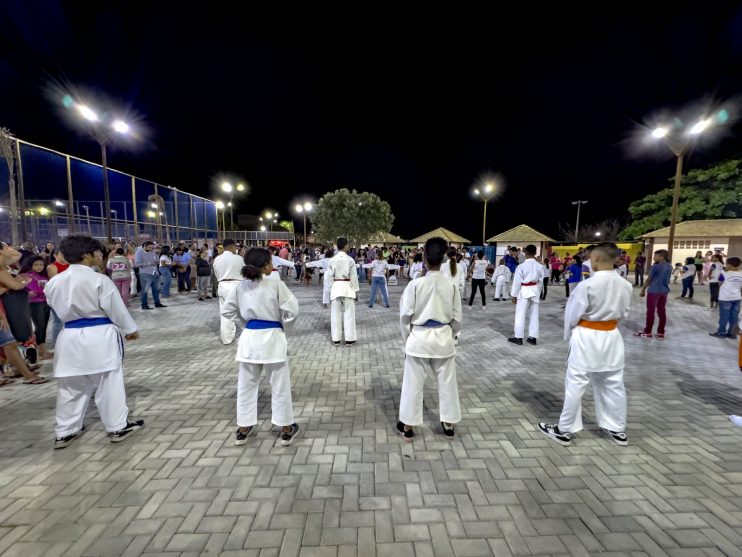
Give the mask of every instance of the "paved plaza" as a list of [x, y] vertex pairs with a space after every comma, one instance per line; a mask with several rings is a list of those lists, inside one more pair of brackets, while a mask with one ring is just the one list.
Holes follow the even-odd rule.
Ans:
[[510, 345], [514, 305], [490, 301], [495, 289], [488, 288], [488, 308], [466, 308], [457, 361], [463, 420], [452, 443], [438, 435], [437, 396], [432, 380], [425, 391], [426, 425], [417, 429], [413, 445], [405, 444], [395, 431], [404, 359], [396, 309], [404, 283], [390, 289], [393, 309], [367, 308], [368, 285], [363, 284], [358, 311], [359, 344], [336, 349], [329, 342], [329, 311], [320, 306], [321, 288], [288, 281], [303, 311], [289, 337], [295, 412], [304, 431], [291, 447], [281, 447], [270, 421], [270, 392], [265, 383], [261, 391], [259, 433], [244, 447], [234, 447], [236, 367], [233, 347], [223, 347], [217, 339], [217, 301], [198, 302], [193, 295], [174, 295], [167, 309], [145, 312], [131, 305], [143, 337], [127, 346], [126, 377], [130, 412], [147, 426], [124, 444], [109, 444], [93, 406], [89, 411], [88, 432], [66, 450], [52, 451], [55, 385], [31, 386], [19, 384], [0, 389], [0, 556], [303, 556], [483, 556], [487, 555], [742, 556], [742, 430], [731, 426], [726, 415], [742, 411], [742, 375], [737, 368], [737, 342], [709, 337], [717, 316], [700, 305], [709, 298], [705, 287], [697, 288], [697, 306], [673, 300], [668, 306], [670, 322], [666, 341], [636, 339], [629, 334], [643, 325], [644, 304], [636, 294], [630, 318], [622, 324], [627, 352], [626, 378], [629, 397], [629, 447], [618, 447], [599, 433], [593, 419], [592, 394], [585, 398], [586, 429], [566, 449], [547, 440], [533, 426], [539, 419], [556, 420], [561, 407], [567, 345], [562, 339], [563, 288], [552, 288], [542, 308], [542, 332], [538, 347]]

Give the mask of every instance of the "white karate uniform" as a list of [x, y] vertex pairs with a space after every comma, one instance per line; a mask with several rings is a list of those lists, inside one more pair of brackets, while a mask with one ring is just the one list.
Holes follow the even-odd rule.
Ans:
[[229, 296], [243, 279], [242, 274], [242, 269], [244, 265], [244, 259], [235, 253], [225, 250], [223, 253], [215, 258], [212, 267], [218, 283], [218, 293], [220, 309], [220, 339], [223, 344], [227, 345], [232, 343], [236, 335], [235, 325], [233, 321], [224, 317], [223, 312], [224, 305]]
[[570, 344], [565, 383], [565, 400], [559, 423], [559, 429], [563, 432], [575, 433], [583, 429], [581, 400], [588, 383], [593, 382], [595, 410], [598, 426], [616, 432], [625, 432], [627, 407], [623, 378], [624, 362], [624, 346], [621, 334], [617, 328], [609, 331], [596, 330], [578, 325], [580, 320], [595, 321], [621, 320], [628, 315], [632, 291], [632, 285], [613, 271], [596, 271], [590, 280], [580, 282], [570, 293], [564, 315], [564, 337]]
[[[304, 264], [306, 268], [315, 268], [320, 269], [320, 274], [325, 274], [329, 265], [330, 258], [321, 257], [322, 259]], [[325, 276], [323, 280], [323, 296], [322, 303], [325, 305], [330, 304], [330, 295], [331, 285]]]
[[294, 264], [293, 261], [287, 260], [275, 255], [272, 255], [272, 260], [273, 270], [271, 274], [265, 278], [269, 280], [281, 280], [280, 271], [280, 267], [294, 268]]
[[440, 271], [442, 275], [450, 279], [457, 284], [460, 292], [465, 288], [466, 280], [466, 274], [465, 265], [462, 273], [462, 267], [456, 262], [456, 273], [455, 277], [451, 275], [450, 262], [445, 260], [442, 265]]
[[82, 328], [63, 328], [57, 339], [54, 357], [54, 375], [58, 380], [55, 433], [57, 437], [65, 437], [80, 431], [90, 399], [94, 390], [97, 409], [107, 432], [114, 432], [126, 428], [128, 414], [123, 374], [123, 340], [120, 333], [129, 334], [136, 332], [137, 327], [123, 302], [119, 291], [109, 277], [83, 265], [73, 264], [64, 272], [53, 277], [46, 286], [45, 293], [49, 305], [63, 323], [85, 318], [108, 318], [113, 323]]
[[[529, 337], [538, 338], [539, 334], [539, 311], [540, 293], [543, 286], [544, 269], [543, 265], [533, 258], [529, 258], [518, 266], [513, 274], [513, 283], [511, 287], [511, 297], [517, 298], [514, 332], [515, 338], [523, 338], [525, 328], [526, 314], [529, 313]], [[534, 283], [527, 286], [522, 283]]]
[[[404, 290], [400, 303], [400, 323], [406, 353], [400, 403], [399, 420], [409, 426], [421, 425], [423, 421], [423, 394], [425, 378], [431, 371], [438, 379], [440, 421], [452, 424], [461, 422], [461, 415], [456, 375], [454, 336], [460, 332], [462, 317], [462, 308], [458, 285], [438, 271], [429, 271], [425, 276], [411, 281]], [[445, 325], [441, 327], [427, 327], [423, 325], [431, 319]]]
[[271, 328], [255, 330], [244, 328], [243, 324], [255, 319], [282, 323], [284, 328], [293, 323], [299, 312], [298, 301], [283, 281], [267, 280], [267, 276], [260, 280], [244, 280], [230, 292], [221, 310], [221, 316], [243, 327], [238, 343], [235, 361], [239, 362], [237, 397], [237, 423], [240, 428], [257, 425], [259, 388], [261, 375], [264, 369], [271, 384], [271, 422], [277, 426], [287, 426], [294, 423], [287, 344], [283, 328]]
[[505, 298], [507, 294], [507, 284], [511, 281], [512, 273], [506, 265], [498, 265], [493, 275], [492, 279], [496, 286], [495, 297], [498, 299]]
[[329, 282], [331, 305], [331, 335], [333, 342], [339, 342], [344, 337], [346, 342], [356, 342], [355, 304], [356, 294], [359, 290], [358, 275], [355, 261], [343, 251], [339, 251], [330, 261], [324, 279]]

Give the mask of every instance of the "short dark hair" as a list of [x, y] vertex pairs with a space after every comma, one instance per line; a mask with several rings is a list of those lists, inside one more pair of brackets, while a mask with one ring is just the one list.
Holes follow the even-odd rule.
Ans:
[[436, 237], [426, 240], [424, 247], [424, 254], [425, 260], [430, 267], [439, 267], [442, 263], [445, 255], [448, 249], [448, 242], [444, 239], [440, 237]]
[[236, 245], [235, 241], [232, 239], [225, 239], [222, 244], [223, 248], [225, 248]]
[[345, 236], [340, 236], [339, 238], [338, 236], [336, 243], [338, 250], [343, 250], [348, 244], [348, 240]]
[[661, 250], [657, 250], [653, 253], [656, 255], [661, 255], [667, 262], [669, 255], [668, 250], [664, 249], [659, 249]]
[[531, 244], [525, 246], [523, 250], [526, 254], [535, 256], [537, 252], [537, 249], [535, 245]]
[[60, 244], [60, 250], [67, 262], [71, 264], [80, 264], [86, 255], [92, 255], [97, 251], [103, 252], [102, 244], [97, 240], [89, 236], [81, 235], [74, 235], [64, 238]]
[[154, 243], [152, 241], [148, 240], [142, 244], [142, 247], [145, 247], [150, 245], [154, 245]]
[[595, 246], [592, 251], [598, 253], [600, 258], [604, 258], [608, 260], [616, 260], [620, 254], [620, 251], [616, 244], [612, 242], [604, 242]]
[[[21, 266], [20, 273], [24, 274], [28, 273], [32, 271], [33, 264], [37, 261], [42, 261], [43, 264], [45, 261], [44, 257], [37, 255], [33, 256], [30, 256], [24, 259]], [[46, 264], [44, 264], [44, 267], [40, 274], [47, 277]]]
[[484, 251], [480, 249], [480, 250], [477, 251], [477, 254], [476, 254], [479, 259], [483, 259], [484, 257]]
[[272, 260], [272, 255], [268, 249], [260, 247], [253, 247], [246, 252], [243, 259], [245, 264], [242, 270], [242, 276], [249, 280], [262, 280], [262, 267]]
[[738, 257], [734, 256], [727, 258], [727, 264], [733, 267], [739, 267], [741, 263], [742, 265], [742, 260]]
[[123, 248], [117, 248], [116, 250], [116, 254], [119, 255], [123, 255], [124, 253], [124, 252]]

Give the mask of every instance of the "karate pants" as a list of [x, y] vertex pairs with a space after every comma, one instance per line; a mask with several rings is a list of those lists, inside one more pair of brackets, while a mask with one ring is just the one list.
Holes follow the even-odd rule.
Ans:
[[508, 296], [506, 289], [506, 282], [504, 276], [498, 276], [496, 280], [496, 285], [495, 298], [499, 299], [502, 298], [507, 298]]
[[538, 338], [539, 334], [539, 297], [517, 299], [515, 318], [514, 333], [515, 338], [523, 338], [525, 329], [526, 314], [529, 314], [529, 337]]
[[568, 365], [565, 380], [565, 397], [563, 409], [559, 421], [559, 430], [563, 432], [576, 433], [583, 429], [581, 400], [589, 382], [593, 383], [594, 400], [596, 419], [599, 427], [616, 432], [624, 432], [626, 427], [627, 411], [627, 401], [623, 378], [623, 370], [602, 372], [591, 372], [579, 371]]
[[230, 293], [236, 288], [239, 283], [238, 281], [223, 281], [219, 283], [218, 290], [220, 314], [220, 341], [225, 345], [231, 344], [234, 340], [236, 335], [236, 326], [235, 322], [222, 316], [221, 311]]
[[126, 396], [123, 373], [123, 367], [116, 370], [95, 374], [67, 377], [59, 377], [57, 381], [58, 386], [56, 408], [56, 422], [55, 433], [57, 437], [64, 437], [80, 431], [92, 395], [95, 390], [95, 402], [102, 422], [107, 432], [115, 432], [123, 429], [127, 426], [128, 409], [126, 405]]
[[240, 362], [239, 365], [237, 395], [237, 423], [239, 427], [249, 427], [257, 424], [257, 406], [261, 374], [264, 369], [271, 386], [271, 423], [277, 426], [287, 426], [295, 423], [293, 411], [290, 377], [288, 362], [283, 362], [268, 364], [260, 364]]
[[356, 342], [355, 302], [354, 298], [340, 297], [332, 300], [331, 305], [331, 336], [333, 342], [339, 342], [343, 337], [343, 333], [346, 342]]
[[438, 385], [440, 421], [447, 423], [454, 424], [461, 421], [461, 414], [457, 384], [455, 357], [445, 358], [421, 358], [407, 355], [405, 359], [404, 371], [399, 410], [399, 420], [409, 426], [423, 425], [423, 401], [424, 383], [427, 375], [430, 371], [437, 377]]

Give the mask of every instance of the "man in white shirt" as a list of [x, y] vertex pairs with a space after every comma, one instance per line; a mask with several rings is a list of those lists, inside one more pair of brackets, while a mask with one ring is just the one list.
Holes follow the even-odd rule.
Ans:
[[213, 265], [213, 271], [218, 283], [218, 294], [220, 306], [220, 340], [225, 345], [232, 344], [236, 335], [235, 322], [223, 316], [223, 308], [229, 295], [243, 279], [242, 274], [242, 269], [244, 265], [243, 258], [236, 254], [237, 247], [233, 239], [225, 239], [223, 243], [223, 253], [215, 258]]
[[111, 441], [115, 443], [123, 441], [144, 425], [143, 420], [129, 421], [123, 373], [123, 349], [122, 332], [127, 341], [139, 338], [137, 328], [113, 282], [106, 275], [94, 272], [92, 266], [103, 268], [101, 243], [87, 236], [75, 235], [63, 239], [60, 248], [70, 266], [66, 271], [53, 277], [46, 286], [45, 293], [49, 305], [65, 325], [55, 345], [54, 374], [58, 381], [56, 412], [55, 449], [64, 448], [80, 436], [87, 408], [94, 391], [97, 410]]
[[348, 255], [348, 239], [340, 236], [337, 240], [337, 254], [330, 260], [325, 276], [325, 280], [329, 281], [331, 304], [331, 334], [333, 345], [339, 346], [344, 334], [346, 347], [356, 344], [355, 304], [356, 294], [359, 290], [358, 275], [356, 268], [355, 260]]
[[540, 293], [543, 286], [544, 266], [535, 259], [537, 249], [535, 245], [526, 245], [523, 251], [526, 257], [525, 261], [518, 266], [513, 276], [513, 283], [511, 289], [512, 302], [516, 305], [514, 332], [514, 337], [508, 338], [509, 342], [522, 346], [525, 328], [526, 314], [529, 313], [529, 336], [527, 340], [529, 344], [536, 345], [539, 332], [539, 311]]

